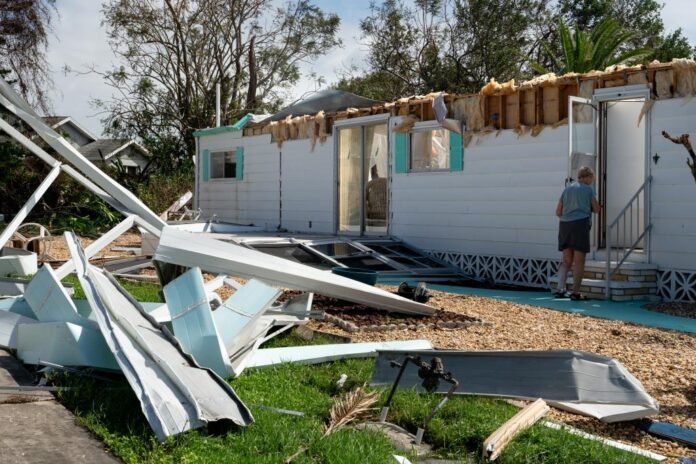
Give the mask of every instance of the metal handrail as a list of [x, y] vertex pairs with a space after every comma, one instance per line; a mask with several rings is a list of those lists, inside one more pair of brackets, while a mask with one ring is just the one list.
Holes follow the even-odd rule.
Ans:
[[[648, 176], [644, 182], [608, 227], [606, 237], [606, 248], [607, 252], [606, 261], [606, 273], [605, 271], [606, 284], [605, 293], [608, 300], [610, 297], [610, 287], [612, 278], [620, 268], [632, 252], [636, 249], [638, 244], [644, 239], [653, 225], [648, 221], [636, 239], [632, 241], [629, 249], [623, 248], [623, 255], [619, 258], [619, 250], [616, 251], [616, 266], [612, 269], [611, 263], [612, 259], [611, 237], [615, 228], [616, 230], [617, 242], [625, 243], [627, 236], [626, 220], [630, 213], [628, 232], [631, 240], [633, 237], [633, 231], [634, 217], [633, 210], [635, 204], [636, 210], [636, 226], [635, 230], [639, 230], [641, 217], [640, 213], [641, 201], [641, 194], [645, 193], [646, 187], [652, 182], [652, 176]], [[622, 225], [623, 233], [621, 237], [619, 235], [619, 224]], [[645, 206], [645, 199], [643, 203]]]

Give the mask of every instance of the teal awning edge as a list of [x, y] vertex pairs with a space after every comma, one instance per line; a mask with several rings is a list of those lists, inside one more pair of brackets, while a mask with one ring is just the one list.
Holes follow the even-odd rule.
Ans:
[[252, 113], [248, 113], [232, 125], [212, 128], [200, 129], [193, 132], [194, 137], [200, 137], [214, 135], [242, 130], [245, 126], [251, 119], [254, 115]]

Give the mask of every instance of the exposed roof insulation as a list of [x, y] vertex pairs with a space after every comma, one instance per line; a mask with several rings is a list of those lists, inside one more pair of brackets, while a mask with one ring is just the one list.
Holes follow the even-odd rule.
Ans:
[[[492, 131], [513, 128], [519, 134], [525, 134], [530, 130], [521, 128], [527, 126], [535, 136], [546, 126], [556, 127], [566, 122], [568, 115], [568, 96], [591, 98], [596, 89], [619, 86], [647, 84], [651, 89], [653, 98], [662, 99], [696, 95], [696, 61], [686, 59], [678, 59], [668, 63], [653, 62], [647, 65], [629, 66], [615, 66], [582, 74], [574, 73], [558, 76], [552, 73], [536, 77], [519, 85], [513, 80], [503, 83], [491, 79], [478, 94], [470, 95], [443, 94], [449, 117], [464, 123], [467, 132]], [[298, 118], [296, 113], [285, 114], [285, 110], [271, 118], [248, 126], [244, 130], [245, 135], [271, 134], [272, 140], [280, 145], [286, 140], [301, 138], [310, 140], [313, 148], [318, 140], [323, 143], [331, 132], [334, 121], [345, 119], [387, 113], [396, 116], [414, 115], [420, 121], [435, 120], [431, 102], [442, 92], [435, 92], [431, 94], [405, 97], [392, 102], [383, 103], [371, 101], [363, 106], [349, 105], [337, 110], [330, 106], [314, 106], [311, 113], [302, 113]], [[576, 122], [591, 122], [591, 110], [579, 107], [573, 115]], [[470, 143], [472, 136], [465, 134], [464, 138], [465, 144]], [[282, 120], [270, 121], [283, 115]]]
[[481, 130], [485, 126], [484, 105], [484, 98], [478, 94], [473, 96], [468, 96], [454, 101], [453, 106], [455, 119], [462, 121], [465, 123], [467, 131], [474, 131]]
[[693, 96], [696, 92], [696, 63], [694, 60], [686, 59], [675, 59], [672, 63], [675, 85], [675, 91], [679, 97]]

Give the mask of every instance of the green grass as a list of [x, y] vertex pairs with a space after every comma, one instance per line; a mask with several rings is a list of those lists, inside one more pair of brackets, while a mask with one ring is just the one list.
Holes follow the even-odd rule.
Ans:
[[[109, 382], [64, 373], [56, 374], [52, 380], [59, 385], [77, 387], [59, 392], [60, 401], [76, 414], [82, 424], [95, 434], [119, 457], [129, 463], [280, 463], [303, 447], [309, 448], [293, 462], [300, 463], [393, 463], [393, 454], [404, 454], [393, 449], [385, 437], [378, 433], [347, 428], [325, 438], [321, 438], [332, 404], [338, 395], [368, 381], [374, 366], [374, 360], [345, 360], [312, 366], [287, 364], [265, 369], [246, 369], [240, 378], [227, 380], [252, 412], [256, 422], [250, 426], [212, 434], [202, 431], [191, 431], [161, 443], [156, 440], [141, 411], [139, 402], [123, 377], [116, 376]], [[427, 427], [424, 440], [433, 446], [437, 457], [448, 459], [469, 459], [479, 463], [482, 444], [486, 437], [516, 413], [516, 408], [500, 400], [474, 397], [455, 397], [446, 404]], [[517, 437], [505, 449], [498, 461], [502, 463], [647, 463], [651, 460], [537, 424]], [[388, 419], [414, 433], [441, 396], [402, 390], [395, 395]], [[290, 332], [273, 339], [263, 347], [333, 343], [329, 338], [320, 336], [308, 342]], [[123, 286], [141, 301], [159, 301], [159, 287], [155, 285], [125, 282]], [[285, 415], [263, 409], [263, 406], [302, 411], [305, 417]], [[75, 298], [84, 298], [76, 278], [67, 278], [68, 282], [75, 284]], [[340, 391], [335, 382], [342, 374], [348, 374], [348, 381]], [[387, 390], [382, 392], [381, 401], [386, 400]]]
[[[121, 286], [125, 289], [136, 299], [143, 302], [161, 302], [163, 301], [160, 295], [160, 286], [156, 284], [144, 282], [136, 282], [122, 279], [118, 279]], [[86, 297], [78, 279], [75, 275], [70, 275], [62, 280], [63, 283], [72, 285], [74, 289], [73, 299], [85, 299]]]

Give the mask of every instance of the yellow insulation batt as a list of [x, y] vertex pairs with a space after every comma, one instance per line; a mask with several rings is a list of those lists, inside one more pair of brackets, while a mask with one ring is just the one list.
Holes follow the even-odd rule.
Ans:
[[464, 122], [467, 130], [477, 131], [482, 130], [485, 126], [484, 103], [484, 97], [478, 95], [474, 95], [461, 98], [454, 101], [453, 106], [455, 120], [456, 119]]
[[696, 61], [689, 59], [676, 59], [672, 61], [672, 66], [674, 74], [675, 88], [676, 94], [681, 97], [687, 97], [696, 94]]

